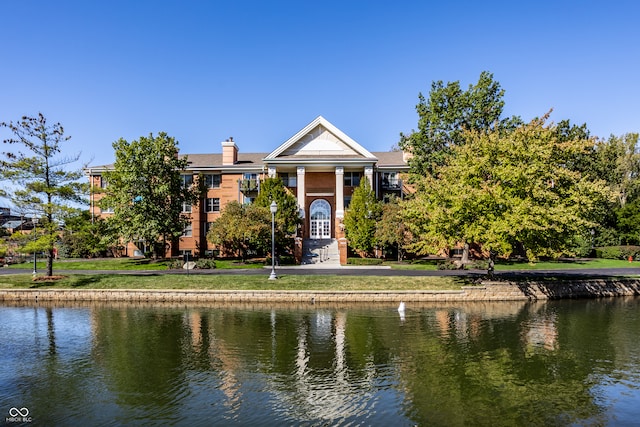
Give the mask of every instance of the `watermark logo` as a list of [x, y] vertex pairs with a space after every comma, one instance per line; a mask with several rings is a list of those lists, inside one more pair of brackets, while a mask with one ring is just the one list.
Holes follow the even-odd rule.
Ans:
[[10, 417], [6, 417], [5, 420], [8, 423], [28, 423], [32, 422], [32, 417], [29, 416], [30, 412], [28, 408], [24, 407], [21, 408], [15, 407], [10, 408], [8, 413]]

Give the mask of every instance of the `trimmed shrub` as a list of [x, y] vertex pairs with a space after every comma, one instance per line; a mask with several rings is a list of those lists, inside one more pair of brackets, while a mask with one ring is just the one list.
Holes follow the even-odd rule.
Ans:
[[469, 262], [461, 267], [460, 264], [460, 260], [454, 259], [446, 259], [446, 260], [438, 262], [437, 267], [438, 270], [449, 270], [470, 269], [487, 270], [488, 268], [489, 260], [474, 260]]
[[199, 269], [214, 269], [216, 268], [216, 264], [214, 259], [200, 259], [196, 261], [196, 268]]
[[472, 269], [483, 270], [487, 270], [489, 266], [489, 260], [474, 260], [465, 266], [465, 268]]
[[459, 268], [458, 264], [455, 263], [455, 260], [449, 259], [437, 263], [437, 269], [440, 270], [458, 270]]
[[359, 258], [355, 257], [353, 258], [348, 258], [347, 263], [347, 264], [352, 265], [361, 265], [365, 266], [370, 265], [381, 265], [384, 261], [383, 259], [373, 258]]
[[170, 269], [182, 269], [184, 264], [184, 262], [182, 258], [173, 258], [167, 262], [167, 268]]

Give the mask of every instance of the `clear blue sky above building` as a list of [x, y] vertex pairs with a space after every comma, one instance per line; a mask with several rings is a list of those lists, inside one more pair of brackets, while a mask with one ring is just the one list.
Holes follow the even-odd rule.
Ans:
[[67, 151], [82, 151], [82, 158], [94, 165], [113, 162], [112, 143], [120, 137], [130, 140], [162, 130], [178, 139], [182, 153], [221, 152], [220, 142], [232, 135], [242, 152], [270, 152], [320, 114], [371, 151], [385, 151], [398, 141], [400, 132], [409, 132], [418, 125], [415, 109], [418, 93], [428, 94], [432, 80], [460, 81], [463, 87], [476, 82], [481, 71], [490, 71], [505, 90], [505, 115], [519, 115], [527, 121], [553, 108], [552, 121], [568, 119], [577, 124], [587, 123], [592, 133], [602, 137], [640, 131], [640, 33], [638, 29], [640, 2], [634, 1], [412, 1], [197, 1], [172, 1], [6, 0], [0, 2], [0, 122], [42, 112], [52, 122], [61, 122], [71, 139]]

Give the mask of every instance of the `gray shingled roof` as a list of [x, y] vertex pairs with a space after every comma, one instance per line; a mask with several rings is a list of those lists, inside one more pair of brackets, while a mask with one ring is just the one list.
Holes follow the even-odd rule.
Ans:
[[[216, 154], [186, 154], [189, 163], [189, 167], [194, 169], [206, 167], [223, 167], [222, 162], [222, 154], [218, 153]], [[262, 159], [268, 155], [268, 153], [238, 153], [238, 162], [234, 166], [255, 166], [259, 167], [265, 164]], [[225, 165], [226, 167], [230, 165]]]
[[[196, 169], [203, 168], [252, 167], [260, 167], [266, 164], [262, 161], [270, 153], [244, 153], [238, 152], [238, 162], [234, 165], [222, 165], [222, 153], [200, 154], [185, 154], [181, 156], [187, 156], [189, 164], [189, 168]], [[394, 166], [401, 167], [406, 167], [407, 165], [403, 160], [403, 153], [400, 151], [392, 151], [388, 152], [371, 152], [378, 160], [377, 165], [381, 167], [390, 167]], [[114, 167], [112, 163], [107, 165], [96, 166], [90, 167], [93, 169], [110, 169]], [[343, 160], [351, 157], [342, 156], [328, 156], [327, 159]], [[285, 156], [286, 159], [298, 159], [303, 160], [308, 159], [295, 156]], [[356, 159], [361, 157], [352, 157]]]
[[377, 165], [381, 167], [397, 166], [400, 167], [408, 167], [407, 163], [403, 161], [403, 151], [391, 151], [387, 152], [372, 152], [373, 155], [379, 159]]

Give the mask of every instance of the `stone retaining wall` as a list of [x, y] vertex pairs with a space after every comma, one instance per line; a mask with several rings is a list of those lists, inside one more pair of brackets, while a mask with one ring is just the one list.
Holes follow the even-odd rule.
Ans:
[[284, 302], [288, 303], [355, 302], [368, 302], [372, 303], [409, 301], [416, 302], [489, 301], [517, 301], [574, 298], [591, 298], [640, 295], [640, 279], [595, 279], [593, 280], [546, 282], [485, 282], [478, 286], [468, 286], [456, 291], [346, 291], [342, 292], [306, 291], [226, 291], [204, 290], [85, 290], [63, 289], [0, 289], [0, 301], [13, 302], [69, 301], [188, 302], [192, 303], [211, 302]]

